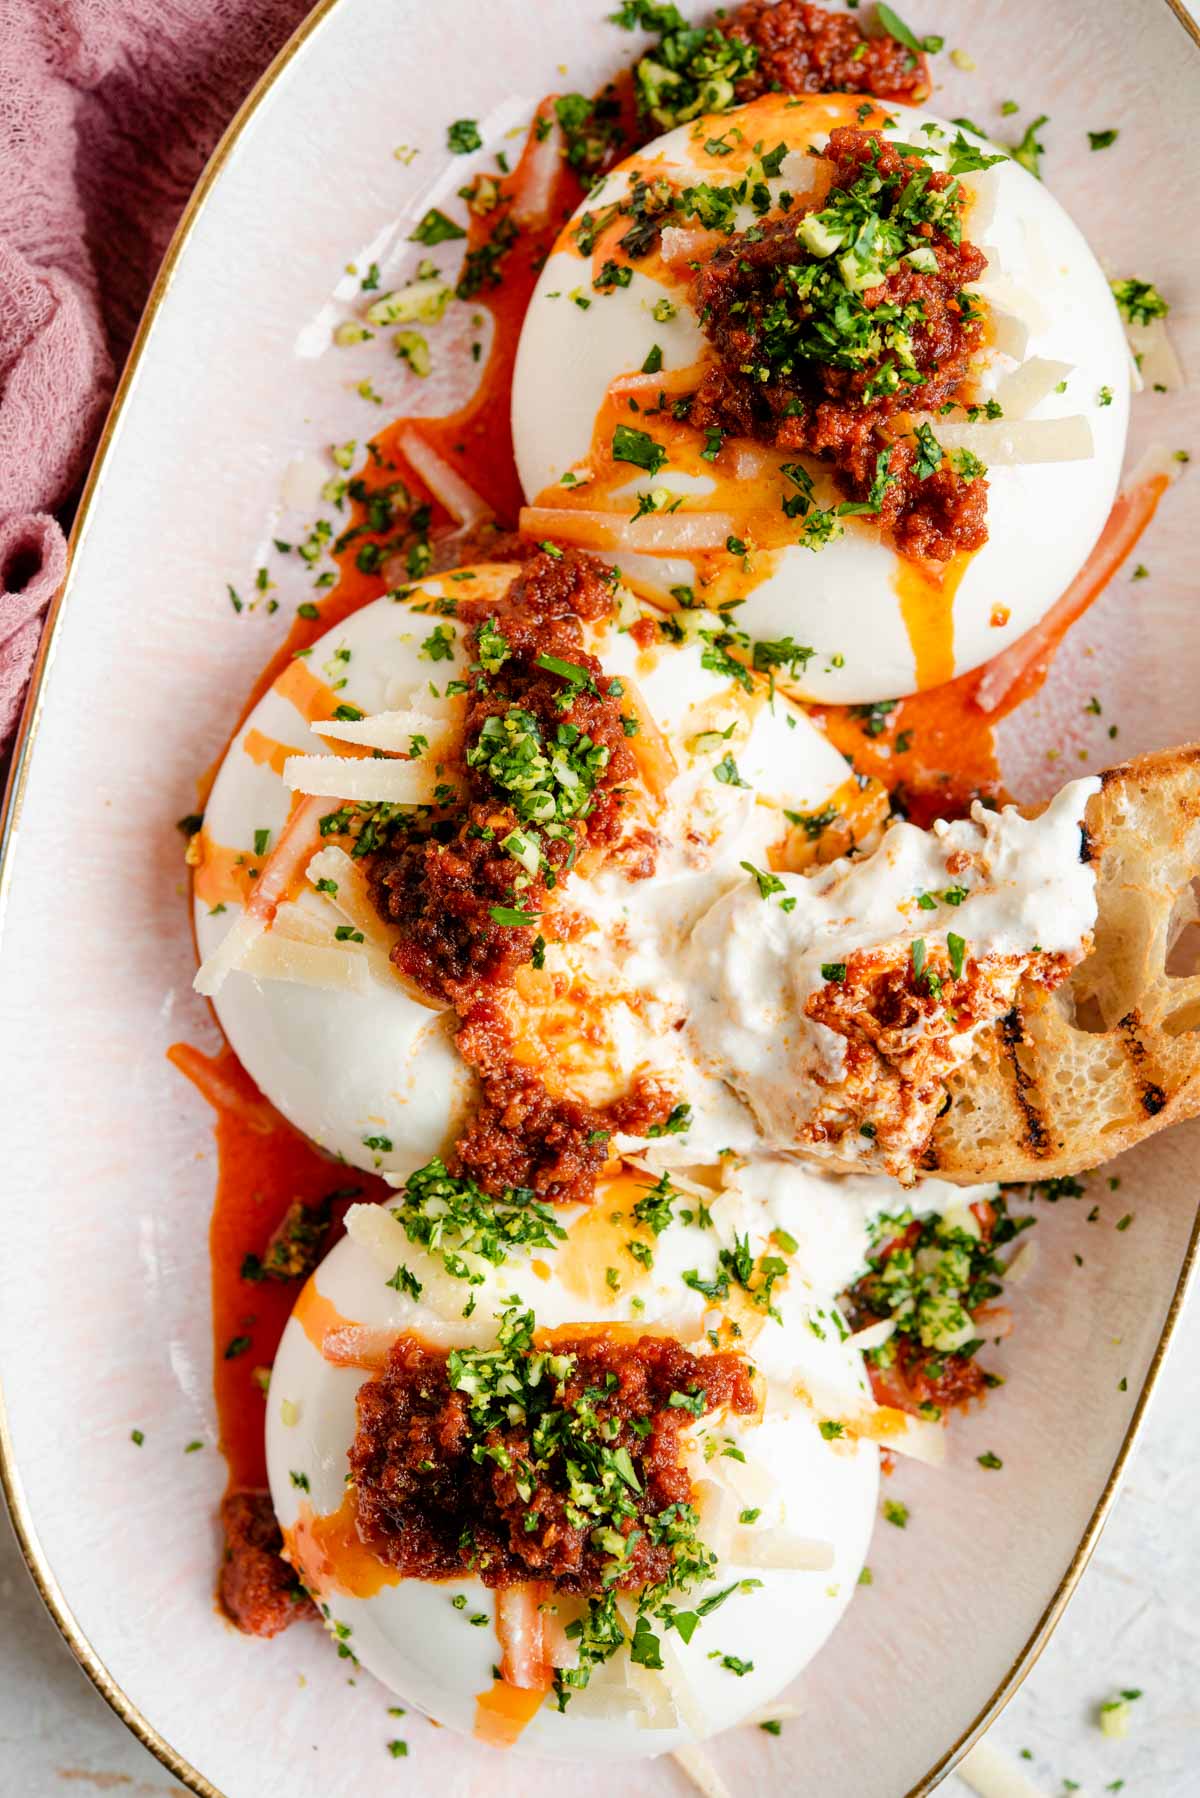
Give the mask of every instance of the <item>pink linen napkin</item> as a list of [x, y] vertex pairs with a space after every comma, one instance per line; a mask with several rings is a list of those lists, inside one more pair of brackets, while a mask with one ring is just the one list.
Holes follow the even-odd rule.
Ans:
[[255, 79], [306, 12], [312, 0], [0, 0], [0, 756], [12, 737], [36, 650], [43, 614], [66, 569], [65, 539], [55, 517], [75, 496], [151, 283], [184, 204], [222, 130]]

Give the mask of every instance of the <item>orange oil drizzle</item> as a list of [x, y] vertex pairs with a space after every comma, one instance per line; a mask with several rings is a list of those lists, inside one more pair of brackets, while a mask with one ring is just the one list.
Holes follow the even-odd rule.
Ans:
[[278, 777], [282, 778], [286, 760], [291, 756], [306, 752], [294, 746], [290, 746], [268, 736], [255, 728], [246, 732], [242, 744], [243, 753], [257, 766], [268, 766]]
[[969, 553], [957, 552], [946, 565], [938, 578], [908, 559], [897, 558], [893, 583], [899, 598], [901, 615], [913, 652], [917, 690], [922, 691], [945, 684], [954, 674], [954, 628], [953, 607], [958, 588], [972, 557]]
[[203, 827], [192, 841], [193, 894], [198, 901], [210, 907], [234, 904], [245, 905], [252, 890], [259, 860], [248, 852], [215, 842]]
[[513, 1687], [501, 1679], [496, 1679], [488, 1690], [477, 1695], [474, 1734], [476, 1738], [496, 1748], [511, 1748], [536, 1715], [546, 1697], [545, 1690]]
[[348, 1488], [337, 1511], [317, 1516], [307, 1502], [302, 1500], [296, 1522], [284, 1532], [285, 1555], [309, 1587], [323, 1596], [333, 1590], [359, 1599], [370, 1598], [386, 1587], [399, 1584], [403, 1576], [380, 1560], [359, 1535], [356, 1500], [353, 1489]]

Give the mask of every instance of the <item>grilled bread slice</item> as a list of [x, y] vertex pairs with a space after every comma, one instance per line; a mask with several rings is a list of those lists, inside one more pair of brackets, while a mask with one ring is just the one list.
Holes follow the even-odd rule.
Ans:
[[1065, 984], [1050, 995], [1028, 984], [1017, 1006], [977, 1039], [973, 1056], [950, 1079], [951, 1104], [936, 1124], [922, 1168], [956, 1182], [1039, 1180], [1088, 1170], [1152, 1133], [1200, 1112], [1200, 774], [1200, 743], [1143, 756], [1107, 771], [1085, 814], [1086, 851], [1096, 863], [1098, 912], [1094, 948]]

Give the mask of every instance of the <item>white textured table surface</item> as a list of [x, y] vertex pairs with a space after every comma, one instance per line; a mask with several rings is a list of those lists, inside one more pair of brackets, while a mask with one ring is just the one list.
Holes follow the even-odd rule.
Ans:
[[[1047, 1798], [1063, 1798], [1077, 1786], [1082, 1798], [1097, 1798], [1123, 1779], [1123, 1798], [1194, 1798], [1200, 1790], [1200, 1700], [1195, 1687], [1200, 1661], [1200, 1532], [1196, 1520], [1195, 1475], [1200, 1463], [1200, 1411], [1195, 1398], [1195, 1370], [1200, 1358], [1200, 1299], [1182, 1321], [1139, 1449], [1102, 1542], [1052, 1643], [992, 1733]], [[0, 1795], [4, 1798], [82, 1798], [99, 1791], [123, 1798], [183, 1791], [114, 1717], [89, 1685], [42, 1608], [9, 1532], [0, 1522]], [[1122, 1687], [1142, 1688], [1127, 1739], [1115, 1742], [1100, 1734], [1096, 1706]], [[410, 1757], [386, 1787], [420, 1791], [420, 1724], [409, 1730]], [[967, 1786], [953, 1777], [942, 1788], [948, 1798], [966, 1798]], [[1004, 1568], [984, 1569], [980, 1578], [1004, 1578]], [[1018, 1760], [1022, 1748], [1032, 1752], [1032, 1761]]]

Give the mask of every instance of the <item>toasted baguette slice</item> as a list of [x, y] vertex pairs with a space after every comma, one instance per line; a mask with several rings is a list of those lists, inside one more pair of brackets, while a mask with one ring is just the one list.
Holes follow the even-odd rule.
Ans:
[[1097, 867], [1098, 918], [1093, 951], [1052, 996], [1027, 985], [1018, 1006], [977, 1039], [975, 1053], [949, 1082], [953, 1102], [936, 1126], [922, 1167], [954, 1182], [1037, 1180], [1084, 1172], [1162, 1128], [1200, 1112], [1200, 934], [1190, 927], [1200, 921], [1194, 882], [1200, 873], [1200, 743], [1140, 757], [1106, 772], [1085, 816], [1088, 847]]

